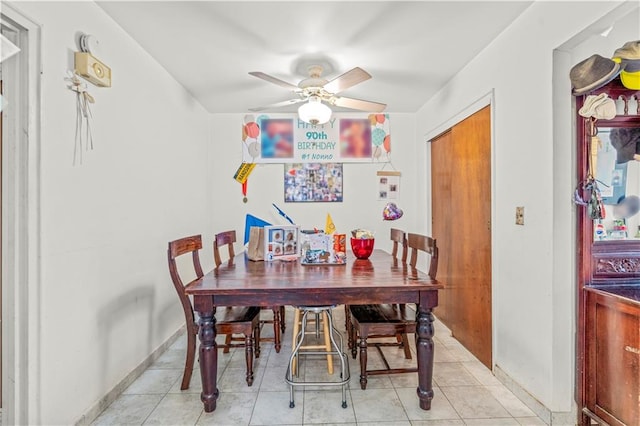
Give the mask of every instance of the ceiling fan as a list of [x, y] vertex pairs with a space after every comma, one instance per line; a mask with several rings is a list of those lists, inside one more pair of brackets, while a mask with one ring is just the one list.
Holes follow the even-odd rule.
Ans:
[[295, 85], [261, 72], [249, 72], [249, 74], [289, 90], [298, 97], [292, 99], [256, 108], [250, 108], [251, 111], [260, 111], [268, 109], [292, 105], [305, 102], [298, 110], [301, 119], [312, 124], [322, 124], [328, 121], [331, 115], [331, 109], [322, 102], [330, 105], [369, 112], [381, 112], [386, 108], [386, 104], [336, 95], [355, 85], [370, 79], [371, 75], [358, 66], [329, 81], [322, 77], [323, 67], [319, 65], [313, 65], [308, 68], [309, 76]]

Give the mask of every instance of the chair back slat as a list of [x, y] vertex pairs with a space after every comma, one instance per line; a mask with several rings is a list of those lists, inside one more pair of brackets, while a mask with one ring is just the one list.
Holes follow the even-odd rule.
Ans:
[[202, 247], [202, 242], [201, 235], [196, 235], [172, 241], [168, 243], [168, 260], [170, 275], [173, 283], [182, 305], [187, 321], [187, 326], [190, 332], [196, 329], [195, 318], [191, 301], [184, 289], [184, 284], [179, 274], [176, 261], [177, 257], [191, 253], [192, 257], [194, 270], [196, 274], [196, 278], [200, 278], [204, 275], [201, 266], [199, 256], [199, 251]]
[[232, 263], [235, 256], [234, 245], [236, 241], [236, 234], [235, 230], [230, 230], [232, 231], [227, 231], [216, 234], [214, 240], [214, 259], [216, 266], [216, 268], [222, 264], [222, 260], [220, 255], [220, 251], [226, 244], [228, 247], [229, 263]]
[[430, 265], [428, 274], [432, 279], [436, 279], [438, 264], [438, 249], [436, 244], [436, 240], [430, 237], [418, 234], [408, 233], [407, 236], [407, 244], [411, 251], [410, 265], [414, 268], [417, 266], [418, 252], [421, 251], [430, 255]]
[[399, 248], [400, 245], [402, 248], [402, 263], [406, 263], [407, 257], [407, 240], [405, 232], [399, 229], [391, 228], [390, 231], [390, 238], [393, 242], [392, 255], [393, 259], [397, 259]]

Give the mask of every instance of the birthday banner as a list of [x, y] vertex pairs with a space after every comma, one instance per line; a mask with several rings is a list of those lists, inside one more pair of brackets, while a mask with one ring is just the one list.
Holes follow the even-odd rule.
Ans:
[[242, 161], [247, 163], [337, 163], [390, 162], [391, 141], [388, 114], [382, 114], [334, 113], [329, 122], [321, 125], [313, 125], [300, 120], [295, 113], [277, 114], [245, 115], [242, 127]]

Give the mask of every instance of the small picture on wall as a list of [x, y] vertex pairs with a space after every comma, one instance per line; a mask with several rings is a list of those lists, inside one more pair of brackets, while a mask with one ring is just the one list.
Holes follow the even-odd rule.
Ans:
[[343, 166], [339, 163], [294, 163], [292, 164], [285, 164], [284, 173], [284, 182], [285, 202], [343, 202]]
[[398, 199], [399, 195], [400, 172], [386, 172], [382, 171], [378, 173], [378, 196], [379, 200], [385, 200]]

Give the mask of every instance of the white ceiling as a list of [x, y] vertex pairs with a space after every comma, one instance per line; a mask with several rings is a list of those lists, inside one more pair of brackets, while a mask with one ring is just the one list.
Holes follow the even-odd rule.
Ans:
[[[322, 75], [330, 79], [358, 65], [374, 77], [343, 92], [346, 96], [386, 103], [388, 112], [415, 112], [436, 92], [512, 22], [532, 2], [516, 1], [411, 1], [306, 2], [176, 1], [98, 1], [99, 5], [182, 84], [210, 113], [245, 112], [250, 108], [277, 102], [292, 98], [287, 90], [249, 75], [249, 71], [261, 71], [294, 84], [306, 77], [306, 65], [320, 62], [332, 69]], [[109, 40], [99, 40], [105, 46]], [[281, 108], [272, 112], [288, 111]]]

